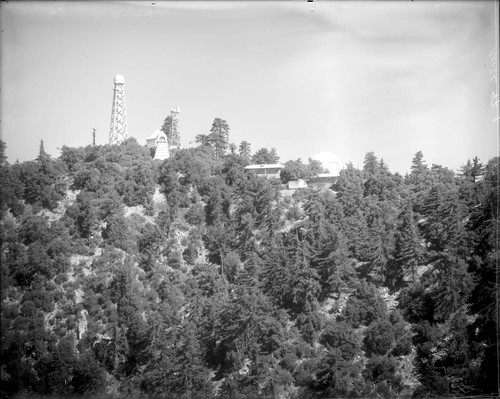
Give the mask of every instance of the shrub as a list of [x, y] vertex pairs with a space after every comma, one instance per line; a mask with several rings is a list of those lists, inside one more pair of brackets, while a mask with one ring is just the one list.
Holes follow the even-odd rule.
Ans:
[[368, 325], [378, 319], [386, 316], [387, 312], [387, 308], [384, 302], [380, 296], [376, 288], [372, 285], [363, 280], [358, 286], [355, 292], [349, 297], [344, 310], [344, 319], [355, 328], [359, 327], [361, 325]]
[[390, 357], [382, 356], [373, 356], [367, 363], [366, 368], [364, 374], [366, 378], [376, 383], [385, 382], [396, 382], [397, 380], [395, 375], [396, 369], [397, 364], [395, 359]]
[[370, 325], [365, 332], [364, 345], [366, 351], [369, 355], [376, 354], [381, 355], [385, 355], [389, 350], [394, 342], [394, 338], [393, 327], [388, 320], [377, 320]]
[[343, 359], [348, 360], [353, 359], [360, 350], [361, 346], [361, 338], [357, 332], [348, 324], [344, 322], [329, 322], [325, 327], [320, 339], [320, 343], [324, 345], [329, 349], [334, 348], [339, 350]]
[[393, 329], [395, 341], [395, 346], [391, 353], [394, 356], [403, 356], [407, 355], [411, 353], [412, 344], [412, 340], [410, 332], [405, 329], [405, 323], [400, 322], [394, 325]]

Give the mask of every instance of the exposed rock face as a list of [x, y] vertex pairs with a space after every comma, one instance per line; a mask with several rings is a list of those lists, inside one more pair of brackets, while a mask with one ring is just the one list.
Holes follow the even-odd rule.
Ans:
[[77, 338], [80, 339], [82, 338], [87, 329], [88, 323], [87, 318], [88, 314], [87, 310], [84, 309], [79, 312], [78, 316], [77, 333]]

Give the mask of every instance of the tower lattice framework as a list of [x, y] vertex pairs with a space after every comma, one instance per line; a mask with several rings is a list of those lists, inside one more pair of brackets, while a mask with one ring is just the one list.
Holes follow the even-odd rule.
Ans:
[[175, 150], [180, 148], [180, 131], [179, 120], [180, 108], [177, 107], [176, 109], [171, 109], [171, 125], [168, 139], [170, 147], [170, 148]]
[[110, 130], [109, 139], [109, 144], [119, 144], [127, 138], [128, 129], [127, 131], [127, 119], [125, 103], [124, 85], [125, 81], [122, 75], [116, 75], [114, 79], [114, 91], [112, 109]]

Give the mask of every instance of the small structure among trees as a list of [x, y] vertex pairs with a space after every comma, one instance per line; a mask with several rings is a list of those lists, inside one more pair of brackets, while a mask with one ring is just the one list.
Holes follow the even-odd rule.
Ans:
[[154, 159], [164, 160], [170, 157], [170, 148], [167, 136], [164, 132], [160, 130], [156, 130], [147, 140], [147, 147], [151, 149], [152, 153]]
[[266, 177], [267, 178], [280, 178], [281, 171], [284, 167], [284, 164], [259, 164], [249, 165], [245, 167], [245, 170], [250, 171], [254, 171], [257, 175]]

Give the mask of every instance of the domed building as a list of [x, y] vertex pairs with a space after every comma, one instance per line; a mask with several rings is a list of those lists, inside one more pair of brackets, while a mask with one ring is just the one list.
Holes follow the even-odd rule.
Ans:
[[333, 186], [337, 181], [340, 174], [340, 170], [344, 169], [344, 164], [340, 158], [334, 154], [327, 151], [323, 151], [313, 156], [312, 159], [321, 162], [322, 166], [327, 170], [327, 173], [321, 173], [316, 176], [312, 177], [309, 181], [309, 187], [316, 189], [333, 189]]
[[315, 160], [320, 161], [325, 169], [327, 169], [329, 175], [338, 176], [340, 172], [345, 166], [342, 160], [336, 155], [332, 153], [327, 151], [323, 151], [313, 156], [312, 159]]
[[155, 152], [154, 159], [164, 160], [170, 157], [170, 151], [167, 136], [164, 132], [160, 130], [156, 130], [147, 140], [146, 144], [148, 148], [154, 148]]

